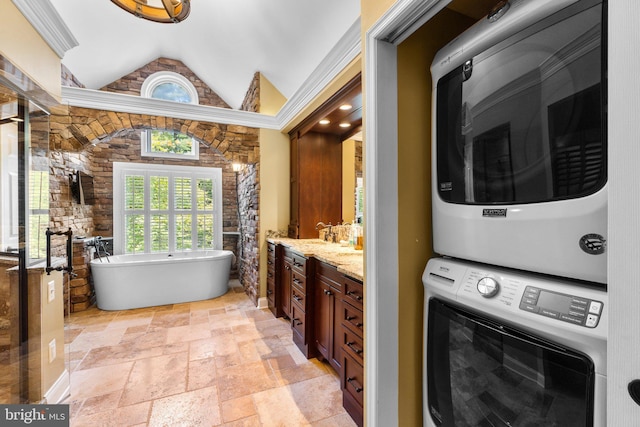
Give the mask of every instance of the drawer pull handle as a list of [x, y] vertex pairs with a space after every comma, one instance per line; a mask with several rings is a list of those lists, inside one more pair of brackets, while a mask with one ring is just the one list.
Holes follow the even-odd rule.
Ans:
[[291, 270], [291, 267], [289, 265], [285, 265], [285, 269], [287, 270]]
[[356, 319], [356, 316], [347, 316], [346, 319], [348, 321], [352, 321], [350, 320]]
[[299, 318], [294, 318], [293, 321], [294, 322], [296, 326], [302, 325], [303, 322], [298, 319]]
[[359, 355], [360, 354], [364, 351], [354, 346], [355, 343], [353, 342], [347, 342], [347, 344], [346, 345], [357, 354]]
[[302, 299], [301, 297], [296, 294], [293, 294], [292, 298], [297, 301], [301, 301]]
[[354, 377], [349, 377], [348, 379], [347, 377], [347, 382], [351, 384], [356, 392], [359, 393], [363, 391], [363, 388], [359, 386], [359, 384], [355, 379]]
[[295, 261], [293, 261], [293, 265], [296, 267], [303, 267], [303, 264], [299, 263]]
[[363, 323], [356, 323], [355, 325], [359, 328], [361, 328], [363, 325]]
[[359, 301], [363, 300], [362, 299], [362, 296], [359, 295], [352, 291], [348, 291], [347, 294], [348, 295], [354, 298]]
[[268, 272], [268, 277], [271, 278], [273, 277], [273, 274], [270, 272]]
[[296, 278], [294, 278], [293, 281], [294, 283], [299, 285], [300, 284], [302, 283], [301, 280], [300, 280]]
[[270, 260], [268, 260], [268, 265], [273, 265], [273, 262]]
[[267, 293], [269, 295], [273, 294], [273, 292], [270, 288], [269, 290], [268, 288]]

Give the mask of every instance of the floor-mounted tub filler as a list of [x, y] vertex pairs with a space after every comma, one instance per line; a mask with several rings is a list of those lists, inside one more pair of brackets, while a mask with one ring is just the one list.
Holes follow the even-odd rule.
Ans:
[[220, 296], [227, 292], [230, 270], [234, 255], [230, 250], [212, 250], [170, 254], [138, 254], [110, 256], [92, 260], [90, 264], [96, 295], [97, 307], [103, 310], [122, 310], [204, 300]]

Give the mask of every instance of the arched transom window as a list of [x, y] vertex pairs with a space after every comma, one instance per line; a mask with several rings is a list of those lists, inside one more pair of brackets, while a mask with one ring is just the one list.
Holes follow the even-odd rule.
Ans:
[[[163, 157], [198, 160], [198, 142], [194, 139], [185, 134], [171, 130], [156, 129], [143, 131], [141, 135], [141, 152], [144, 157]], [[143, 97], [159, 99], [181, 103], [198, 104], [198, 94], [192, 83], [182, 75], [167, 71], [161, 71], [150, 75], [144, 82], [141, 89], [141, 96]]]

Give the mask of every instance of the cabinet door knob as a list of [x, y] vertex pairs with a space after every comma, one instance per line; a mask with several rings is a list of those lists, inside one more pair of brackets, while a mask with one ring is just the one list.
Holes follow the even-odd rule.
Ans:
[[329, 296], [333, 294], [332, 293], [330, 290], [325, 290], [327, 289], [323, 290], [324, 293]]
[[289, 265], [285, 265], [285, 269], [287, 270], [291, 270], [291, 267]]

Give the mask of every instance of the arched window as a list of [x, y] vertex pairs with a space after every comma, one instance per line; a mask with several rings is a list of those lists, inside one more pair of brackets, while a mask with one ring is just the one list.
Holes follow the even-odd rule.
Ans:
[[[198, 160], [198, 142], [185, 134], [175, 131], [158, 129], [143, 131], [141, 137], [142, 156], [149, 157], [165, 157]], [[198, 104], [198, 94], [192, 83], [182, 75], [167, 71], [161, 71], [150, 75], [144, 82], [141, 89], [141, 97], [153, 98], [182, 103]]]
[[141, 97], [153, 98], [185, 103], [195, 104], [199, 103], [198, 95], [197, 91], [191, 82], [186, 78], [178, 73], [167, 71], [161, 71], [153, 74], [146, 78], [142, 85], [141, 92]]

